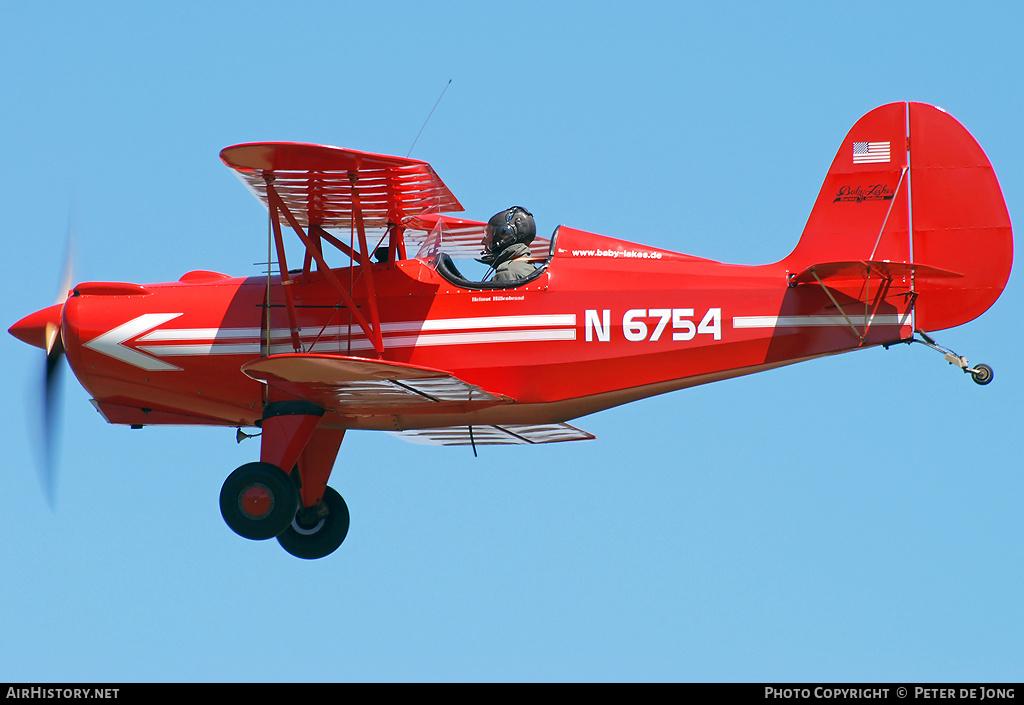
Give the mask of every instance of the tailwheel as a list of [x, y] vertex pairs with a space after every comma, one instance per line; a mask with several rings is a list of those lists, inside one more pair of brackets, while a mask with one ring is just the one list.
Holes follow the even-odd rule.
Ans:
[[987, 385], [992, 381], [994, 374], [992, 368], [986, 364], [979, 364], [971, 366], [966, 357], [959, 355], [951, 350], [940, 345], [932, 338], [923, 331], [917, 331], [923, 340], [913, 338], [903, 341], [909, 343], [921, 343], [943, 354], [948, 363], [959, 368], [965, 373], [970, 374], [973, 381], [980, 385]]
[[296, 513], [290, 525], [276, 539], [288, 553], [303, 559], [317, 559], [328, 555], [338, 548], [347, 536], [350, 520], [348, 507], [341, 495], [328, 486], [320, 503], [312, 507], [301, 509]]
[[969, 371], [974, 382], [980, 385], [985, 385], [991, 382], [993, 378], [993, 371], [991, 367], [985, 364], [979, 364]]
[[224, 483], [220, 496], [220, 505], [222, 516], [230, 528], [242, 537], [253, 540], [264, 540], [275, 537], [287, 529], [295, 515], [299, 500], [298, 491], [291, 479], [282, 469], [270, 463], [252, 462], [240, 467], [230, 474]]

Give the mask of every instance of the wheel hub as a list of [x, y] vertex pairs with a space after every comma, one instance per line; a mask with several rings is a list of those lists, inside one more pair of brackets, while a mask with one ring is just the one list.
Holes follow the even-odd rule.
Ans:
[[326, 507], [322, 504], [312, 507], [299, 510], [292, 522], [292, 528], [298, 533], [304, 535], [312, 535], [317, 533], [323, 526], [328, 512]]
[[252, 483], [244, 488], [239, 495], [238, 506], [241, 512], [253, 519], [260, 519], [266, 517], [272, 512], [275, 503], [273, 494], [267, 486], [261, 483]]

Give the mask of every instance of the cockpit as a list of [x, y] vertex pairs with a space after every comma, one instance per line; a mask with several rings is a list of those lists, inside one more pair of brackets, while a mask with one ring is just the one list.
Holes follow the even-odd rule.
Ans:
[[[461, 288], [473, 290], [489, 290], [512, 289], [536, 280], [546, 271], [555, 252], [557, 227], [550, 238], [533, 238], [522, 258], [534, 268], [521, 276], [505, 281], [496, 281], [494, 263], [487, 257], [482, 245], [487, 224], [444, 216], [432, 216], [433, 226], [429, 232], [422, 230], [407, 230], [405, 236], [407, 244], [419, 247], [415, 257], [437, 271], [444, 279]], [[430, 216], [421, 216], [422, 221]]]

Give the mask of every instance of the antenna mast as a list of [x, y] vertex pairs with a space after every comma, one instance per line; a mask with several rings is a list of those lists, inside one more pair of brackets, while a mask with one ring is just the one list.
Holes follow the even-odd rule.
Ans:
[[438, 99], [425, 120], [412, 144], [408, 153], [407, 154], [407, 158], [411, 156], [412, 151], [422, 132], [437, 106], [440, 102], [448, 87], [449, 87], [453, 79], [449, 79], [446, 85], [442, 91]]

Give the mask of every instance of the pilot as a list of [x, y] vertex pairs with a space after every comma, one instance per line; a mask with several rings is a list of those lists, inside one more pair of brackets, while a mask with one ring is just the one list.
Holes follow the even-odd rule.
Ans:
[[536, 226], [532, 214], [524, 208], [515, 206], [491, 216], [487, 224], [483, 241], [484, 251], [480, 261], [491, 266], [495, 270], [494, 282], [511, 282], [527, 276], [535, 271], [535, 265], [527, 260], [530, 255], [530, 246], [536, 235]]

